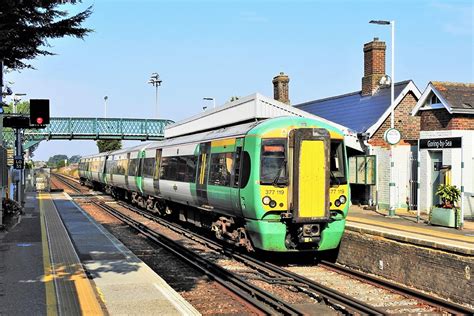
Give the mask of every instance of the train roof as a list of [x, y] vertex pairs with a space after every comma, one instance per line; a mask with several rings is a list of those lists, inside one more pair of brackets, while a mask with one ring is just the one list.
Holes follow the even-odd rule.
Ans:
[[244, 123], [244, 124], [228, 126], [213, 130], [174, 138], [166, 139], [162, 141], [154, 142], [147, 148], [150, 149], [160, 147], [164, 147], [179, 144], [193, 143], [212, 140], [214, 139], [227, 138], [243, 135], [262, 122], [263, 121], [254, 121], [252, 122]]

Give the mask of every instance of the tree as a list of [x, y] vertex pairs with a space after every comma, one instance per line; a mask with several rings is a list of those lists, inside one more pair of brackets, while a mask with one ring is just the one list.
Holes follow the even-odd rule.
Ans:
[[97, 144], [99, 151], [99, 153], [115, 150], [121, 149], [122, 148], [122, 144], [120, 140], [99, 140], [98, 139]]
[[78, 163], [81, 157], [80, 155], [74, 155], [70, 157], [68, 161], [70, 162], [68, 163]]
[[[25, 114], [29, 114], [30, 112], [30, 106], [29, 101], [20, 101], [22, 102], [18, 102], [16, 106], [16, 113]], [[5, 114], [9, 114], [13, 113], [14, 105], [12, 101], [7, 108], [6, 106], [4, 109], [4, 112]]]
[[58, 154], [49, 158], [47, 164], [50, 167], [57, 167], [60, 165], [64, 166], [64, 161], [68, 159], [67, 155], [59, 154]]
[[[0, 61], [3, 60], [6, 67], [13, 69], [33, 68], [32, 66], [24, 62], [24, 60], [30, 60], [40, 55], [54, 55], [45, 48], [50, 46], [47, 39], [60, 38], [66, 36], [72, 36], [81, 39], [93, 30], [86, 28], [80, 26], [92, 13], [92, 6], [75, 15], [68, 17], [68, 12], [64, 10], [59, 10], [58, 7], [66, 1], [54, 0], [44, 0], [40, 1], [30, 0], [0, 0]], [[77, 3], [74, 0], [70, 3]]]

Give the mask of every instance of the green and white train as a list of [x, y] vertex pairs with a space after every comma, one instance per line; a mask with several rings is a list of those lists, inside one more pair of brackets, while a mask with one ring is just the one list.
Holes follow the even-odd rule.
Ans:
[[342, 132], [324, 122], [306, 118], [288, 117], [279, 117], [165, 140], [82, 158], [79, 165], [80, 183], [103, 190], [117, 198], [129, 200], [152, 212], [175, 217], [179, 220], [213, 231], [218, 238], [245, 247], [250, 251], [257, 249], [276, 252], [323, 251], [337, 248], [343, 234], [350, 198], [347, 174], [348, 165]]

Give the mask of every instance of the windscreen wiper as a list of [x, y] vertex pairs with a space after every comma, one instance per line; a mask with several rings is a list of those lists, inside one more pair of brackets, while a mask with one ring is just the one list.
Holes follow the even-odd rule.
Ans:
[[[283, 168], [286, 164], [286, 159], [284, 159], [280, 165], [278, 169], [277, 173], [273, 181], [272, 180], [272, 185], [278, 187], [278, 182], [280, 178], [281, 172]], [[284, 184], [283, 182], [283, 185], [286, 184], [286, 180]]]
[[332, 170], [330, 170], [330, 173], [331, 179], [335, 179], [335, 181], [337, 181], [336, 187], [337, 185], [338, 187], [341, 183], [339, 179], [335, 176]]

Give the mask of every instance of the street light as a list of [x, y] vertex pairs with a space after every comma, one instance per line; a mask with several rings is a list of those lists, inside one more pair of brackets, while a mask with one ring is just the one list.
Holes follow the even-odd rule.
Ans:
[[157, 119], [158, 117], [158, 87], [161, 86], [162, 80], [161, 81], [158, 73], [152, 73], [152, 74], [148, 82], [148, 83], [153, 85], [155, 88], [156, 89], [155, 94], [155, 98], [156, 114]]
[[[395, 21], [377, 20], [372, 20], [368, 23], [382, 25], [391, 25], [391, 102], [390, 106], [391, 110], [390, 119], [390, 130], [396, 131], [394, 128], [394, 84], [395, 80], [394, 67], [394, 61], [395, 39], [394, 37], [395, 33]], [[395, 216], [395, 186], [393, 172], [394, 167], [393, 158], [393, 147], [390, 143], [390, 172], [389, 195], [389, 216]]]
[[107, 104], [108, 96], [104, 96], [104, 118], [107, 118]]
[[21, 101], [21, 97], [27, 95], [24, 93], [14, 93], [12, 98], [13, 100], [13, 113], [16, 113], [17, 111], [17, 104]]
[[216, 105], [215, 98], [213, 97], [204, 97], [203, 100], [211, 101], [212, 99], [213, 103], [213, 107], [214, 109]]

